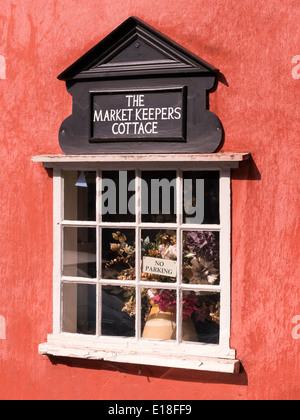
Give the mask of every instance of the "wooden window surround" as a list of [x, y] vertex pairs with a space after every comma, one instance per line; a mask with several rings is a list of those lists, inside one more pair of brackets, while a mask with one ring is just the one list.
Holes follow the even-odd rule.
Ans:
[[[215, 153], [213, 154], [165, 154], [87, 155], [44, 155], [32, 157], [32, 162], [42, 162], [45, 168], [53, 168], [53, 189], [54, 205], [53, 212], [54, 228], [53, 232], [54, 250], [53, 289], [53, 331], [39, 347], [40, 354], [161, 366], [231, 373], [239, 372], [240, 362], [235, 357], [235, 350], [230, 348], [231, 307], [231, 169], [238, 167], [240, 162], [249, 159], [249, 153]], [[218, 173], [218, 191], [219, 219], [212, 222], [204, 222], [198, 225], [186, 223], [182, 210], [184, 172], [203, 171], [202, 173]], [[189, 232], [209, 232], [217, 235], [219, 251], [219, 280], [216, 284], [202, 283], [191, 284], [183, 280], [184, 251], [183, 238]], [[177, 240], [176, 274], [173, 282], [161, 283], [159, 279], [154, 283], [141, 275], [143, 232], [152, 232], [158, 229], [175, 233]], [[165, 222], [143, 220], [141, 207], [142, 175], [145, 171], [153, 174], [165, 171], [174, 172], [176, 180], [176, 219]], [[190, 295], [211, 294], [219, 295], [220, 312], [218, 338], [217, 343], [185, 339], [183, 328], [183, 298]], [[130, 171], [134, 172], [135, 192], [134, 202], [135, 214], [133, 221], [107, 221], [101, 214], [102, 174], [109, 171]], [[174, 337], [166, 340], [144, 337], [141, 296], [144, 290], [149, 290], [154, 288], [176, 294], [179, 304], [174, 309], [176, 321]], [[135, 300], [134, 335], [115, 335], [104, 332], [102, 303], [103, 292], [124, 287], [135, 291]], [[135, 257], [134, 276], [124, 280], [104, 277], [104, 231], [114, 234], [131, 231], [135, 242]], [[64, 188], [67, 178], [64, 174], [77, 173], [76, 171], [87, 171], [94, 174], [95, 186], [95, 213], [91, 220], [83, 220], [67, 216]], [[80, 229], [93, 234], [94, 248], [92, 252], [95, 258], [91, 274], [79, 274], [73, 266], [78, 266], [78, 261], [66, 256], [66, 250], [75, 250], [67, 244]], [[72, 299], [76, 301], [77, 287], [81, 287], [83, 296], [91, 288], [95, 304], [94, 319], [94, 330], [90, 333], [80, 333], [77, 328], [72, 329], [74, 315]], [[64, 269], [68, 257], [70, 265], [69, 270]], [[71, 232], [67, 239], [67, 232]]]

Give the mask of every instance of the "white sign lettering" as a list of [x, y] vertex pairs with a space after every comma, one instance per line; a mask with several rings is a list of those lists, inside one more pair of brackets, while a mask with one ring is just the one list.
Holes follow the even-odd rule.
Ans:
[[106, 138], [163, 138], [183, 139], [184, 134], [183, 123], [183, 93], [182, 89], [175, 89], [172, 91], [161, 91], [149, 92], [142, 94], [110, 93], [112, 94], [100, 93], [93, 94], [92, 127], [92, 133], [91, 137]]

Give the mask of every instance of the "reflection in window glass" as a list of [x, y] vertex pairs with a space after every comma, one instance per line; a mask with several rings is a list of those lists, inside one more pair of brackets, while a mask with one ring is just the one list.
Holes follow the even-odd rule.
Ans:
[[142, 174], [141, 184], [142, 190], [142, 222], [157, 223], [176, 223], [176, 171], [144, 171]]
[[63, 286], [63, 331], [67, 332], [83, 334], [96, 334], [96, 286], [88, 284], [64, 283]]
[[135, 171], [102, 171], [102, 194], [101, 198], [102, 220], [104, 222], [135, 222]]
[[183, 283], [196, 284], [201, 284], [218, 285], [220, 282], [220, 273], [219, 266], [220, 268], [219, 255], [219, 232], [203, 231], [185, 231], [183, 234], [183, 251], [182, 280]]
[[142, 322], [142, 338], [161, 340], [176, 340], [176, 314], [177, 296], [175, 290], [166, 290], [168, 289], [161, 290], [153, 288], [154, 289], [142, 289], [142, 313], [143, 317]]
[[77, 220], [96, 221], [96, 173], [91, 171], [64, 171], [64, 220]]
[[191, 224], [220, 224], [219, 209], [219, 171], [187, 171], [183, 173], [183, 222]]
[[219, 343], [220, 315], [220, 293], [204, 292], [196, 292], [187, 291], [183, 292], [182, 319], [182, 337], [183, 341], [189, 341], [206, 343], [217, 344]]
[[123, 286], [122, 287], [116, 286], [102, 286], [102, 335], [109, 336], [119, 336], [130, 337], [135, 336], [135, 313], [136, 309], [135, 292], [135, 288]]
[[135, 272], [135, 229], [102, 229], [102, 278], [109, 279], [130, 280], [134, 280], [136, 275]]
[[64, 234], [63, 241], [63, 276], [70, 276], [81, 277], [96, 278], [96, 228], [76, 227], [64, 227], [63, 234]]
[[145, 229], [142, 230], [141, 241], [142, 269], [141, 280], [146, 281], [171, 282], [176, 282], [177, 270], [177, 265], [176, 261], [177, 259], [176, 230]]

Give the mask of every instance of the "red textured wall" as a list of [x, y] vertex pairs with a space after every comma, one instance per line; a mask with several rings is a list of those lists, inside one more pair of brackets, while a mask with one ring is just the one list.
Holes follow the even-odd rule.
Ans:
[[[90, 0], [87, 4], [73, 0], [21, 0], [2, 0], [0, 12], [0, 61], [0, 94], [1, 184], [0, 207], [1, 240], [0, 281], [0, 399], [54, 399], [58, 398], [103, 399], [119, 398], [126, 399], [297, 399], [300, 395], [299, 372], [300, 339], [297, 334], [292, 337], [293, 317], [300, 314], [299, 263], [299, 148], [300, 128], [299, 105], [300, 71], [296, 55], [300, 55], [300, 11], [299, 0], [198, 0]], [[61, 123], [71, 112], [71, 97], [67, 94], [64, 84], [56, 79], [57, 75], [131, 15], [137, 16], [221, 70], [224, 77], [217, 90], [211, 97], [211, 110], [221, 118], [226, 135], [223, 150], [252, 152], [253, 160], [233, 172], [232, 303], [232, 345], [243, 365], [243, 371], [237, 375], [197, 372], [164, 368], [144, 367], [138, 375], [139, 366], [110, 363], [47, 358], [38, 354], [38, 346], [52, 329], [52, 176], [39, 164], [29, 162], [32, 155], [61, 153], [58, 143], [58, 130]]]

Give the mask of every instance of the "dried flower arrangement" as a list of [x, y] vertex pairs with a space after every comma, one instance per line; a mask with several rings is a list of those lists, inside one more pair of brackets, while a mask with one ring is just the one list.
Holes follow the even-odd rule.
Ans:
[[208, 231], [190, 231], [185, 233], [184, 242], [183, 265], [183, 282], [193, 284], [218, 284], [219, 280], [219, 247], [216, 233]]
[[[110, 250], [114, 253], [114, 257], [109, 262], [105, 264], [105, 268], [104, 277], [108, 278], [116, 276], [117, 279], [124, 280], [131, 280], [135, 279], [135, 249], [134, 244], [129, 244], [125, 234], [119, 231], [112, 233], [112, 237], [116, 242], [110, 244]], [[118, 270], [115, 268], [118, 267]]]
[[[219, 277], [219, 270], [218, 266], [219, 256], [217, 238], [213, 232], [192, 231], [186, 233], [184, 238], [183, 269], [183, 281], [195, 284], [216, 284]], [[110, 249], [116, 255], [106, 264], [105, 269], [113, 269], [116, 264], [123, 268], [117, 272], [117, 278], [121, 280], [135, 280], [135, 248], [133, 244], [128, 243], [127, 238], [124, 233], [117, 231], [111, 235], [116, 242], [110, 244]], [[207, 297], [203, 300], [197, 292], [184, 295], [182, 300], [183, 308], [183, 320], [194, 317], [195, 321], [209, 320], [219, 324], [220, 305]], [[173, 231], [159, 232], [152, 241], [149, 236], [142, 240], [141, 246], [142, 256], [175, 260], [177, 259], [176, 235]], [[153, 304], [157, 304], [160, 311], [165, 312], [171, 308], [176, 315], [177, 300], [175, 291], [166, 289], [160, 290], [155, 288], [149, 289], [143, 287], [141, 299], [143, 317], [147, 318]], [[122, 310], [132, 317], [136, 315], [136, 296], [134, 287], [121, 286], [124, 290], [124, 306]], [[156, 281], [171, 282], [170, 276], [165, 278], [161, 275], [142, 273], [141, 278], [145, 281]]]

